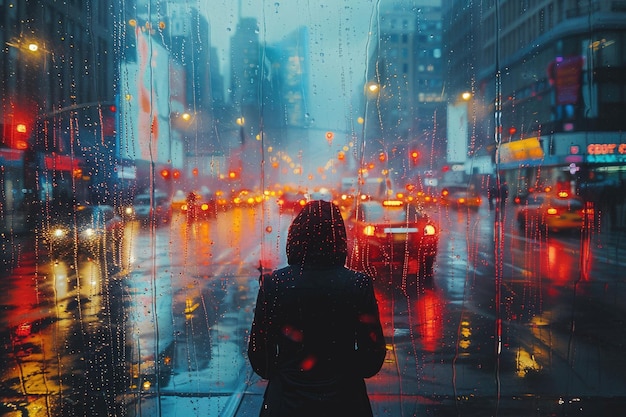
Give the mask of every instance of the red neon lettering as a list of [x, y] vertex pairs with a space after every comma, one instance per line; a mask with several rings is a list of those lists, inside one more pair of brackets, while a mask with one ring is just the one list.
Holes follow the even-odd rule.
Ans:
[[587, 149], [588, 153], [588, 154], [595, 155], [599, 155], [614, 154], [615, 150], [617, 146], [616, 144], [590, 144]]

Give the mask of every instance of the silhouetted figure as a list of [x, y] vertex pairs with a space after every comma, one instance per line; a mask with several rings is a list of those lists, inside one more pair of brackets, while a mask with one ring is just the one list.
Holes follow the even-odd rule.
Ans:
[[364, 379], [375, 375], [381, 368], [386, 352], [384, 339], [371, 278], [367, 275], [346, 268], [347, 242], [345, 226], [339, 208], [331, 202], [318, 200], [307, 203], [291, 224], [288, 235], [286, 249], [289, 266], [262, 276], [251, 331], [248, 349], [249, 360], [255, 372], [268, 381], [260, 416], [318, 417], [373, 416]]
[[506, 182], [502, 182], [500, 186], [499, 198], [501, 211], [502, 210], [504, 210], [508, 197], [508, 185]]
[[196, 219], [197, 215], [198, 196], [195, 192], [191, 191], [193, 192], [189, 192], [186, 198], [187, 212], [187, 218], [188, 222], [192, 222]]
[[488, 191], [489, 210], [493, 210], [494, 208], [494, 202], [496, 198], [497, 194], [497, 188], [494, 182], [489, 186]]

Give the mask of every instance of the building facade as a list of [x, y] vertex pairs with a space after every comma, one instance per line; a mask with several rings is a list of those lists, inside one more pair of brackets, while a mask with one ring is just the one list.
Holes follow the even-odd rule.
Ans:
[[[373, 145], [367, 158], [381, 161], [406, 182], [413, 181], [419, 171], [431, 171], [445, 150], [445, 103], [443, 75], [441, 0], [411, 2], [396, 2], [381, 7], [379, 23], [379, 41], [370, 62], [364, 94], [367, 111], [366, 135], [370, 138]], [[372, 90], [371, 86], [376, 86], [376, 91]]]
[[470, 153], [485, 160], [491, 159], [492, 172], [499, 168], [514, 189], [522, 192], [566, 181], [572, 183], [572, 189], [587, 198], [598, 201], [623, 187], [625, 171], [626, 85], [626, 8], [625, 2], [607, 0], [588, 2], [564, 0], [546, 0], [534, 2], [502, 1], [466, 3], [463, 8], [458, 1], [446, 1], [444, 25], [450, 94], [471, 90], [470, 113], [475, 116], [467, 147]]

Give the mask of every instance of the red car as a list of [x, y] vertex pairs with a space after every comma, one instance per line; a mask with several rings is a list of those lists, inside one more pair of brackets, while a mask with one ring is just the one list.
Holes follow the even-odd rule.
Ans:
[[401, 271], [406, 270], [407, 262], [416, 260], [419, 272], [425, 275], [432, 275], [434, 262], [436, 258], [439, 236], [439, 227], [418, 205], [397, 200], [385, 200], [381, 201], [368, 201], [359, 203], [347, 220], [348, 238], [351, 245], [348, 263], [349, 267], [359, 270], [366, 270], [375, 275], [383, 271]]
[[303, 192], [286, 192], [281, 195], [278, 200], [278, 204], [281, 211], [292, 211], [298, 213], [302, 208], [309, 200], [308, 196]]

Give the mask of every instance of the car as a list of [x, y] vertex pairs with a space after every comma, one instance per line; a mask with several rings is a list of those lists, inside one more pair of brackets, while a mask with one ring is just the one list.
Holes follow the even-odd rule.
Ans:
[[426, 207], [435, 206], [439, 202], [439, 198], [434, 194], [430, 192], [422, 191], [416, 191], [415, 189], [411, 189], [404, 193], [403, 194], [403, 199], [408, 203], [412, 203], [420, 205], [422, 207]]
[[169, 196], [162, 192], [156, 192], [152, 194], [148, 193], [136, 195], [131, 208], [131, 217], [145, 224], [153, 222], [158, 225], [170, 222], [172, 215], [172, 208]]
[[466, 190], [455, 190], [444, 195], [442, 194], [441, 200], [444, 205], [458, 209], [465, 209], [478, 210], [482, 203], [482, 199], [477, 193]]
[[253, 207], [260, 204], [264, 201], [264, 197], [263, 193], [258, 191], [246, 189], [242, 189], [232, 195], [231, 203], [232, 207]]
[[529, 230], [526, 228], [537, 228], [544, 231], [554, 231], [579, 230], [583, 227], [586, 212], [584, 202], [580, 197], [571, 195], [568, 191], [554, 192], [537, 192], [529, 193], [524, 202], [517, 206], [515, 218], [517, 222], [518, 228], [522, 231]]
[[474, 189], [470, 188], [466, 185], [454, 184], [450, 184], [442, 186], [439, 198], [439, 201], [442, 206], [460, 209], [463, 208], [469, 208], [475, 210], [479, 208], [482, 203], [482, 199], [478, 193]]
[[309, 200], [308, 196], [305, 192], [301, 191], [289, 191], [282, 194], [277, 200], [279, 208], [281, 212], [289, 212], [287, 211], [299, 212]]
[[50, 216], [43, 226], [43, 239], [47, 243], [51, 256], [58, 257], [73, 255], [75, 250], [80, 253], [98, 256], [120, 247], [124, 226], [122, 219], [111, 205], [80, 205], [72, 212], [65, 212]]
[[348, 266], [354, 269], [367, 271], [375, 276], [384, 271], [402, 271], [407, 270], [409, 261], [417, 261], [417, 268], [419, 273], [426, 276], [432, 275], [438, 248], [439, 234], [439, 227], [418, 204], [408, 203], [398, 200], [387, 200], [379, 201], [372, 200], [359, 203], [346, 220], [346, 225], [348, 233], [349, 249]]
[[202, 189], [199, 191], [190, 191], [185, 198], [185, 202], [180, 207], [180, 212], [189, 219], [194, 220], [204, 218], [214, 218], [217, 214], [217, 201], [216, 196], [207, 189]]
[[183, 190], [179, 189], [180, 190], [176, 190], [176, 191], [172, 197], [171, 202], [171, 206], [173, 214], [174, 213], [179, 213], [181, 212], [183, 207], [186, 203], [186, 199], [187, 195]]

